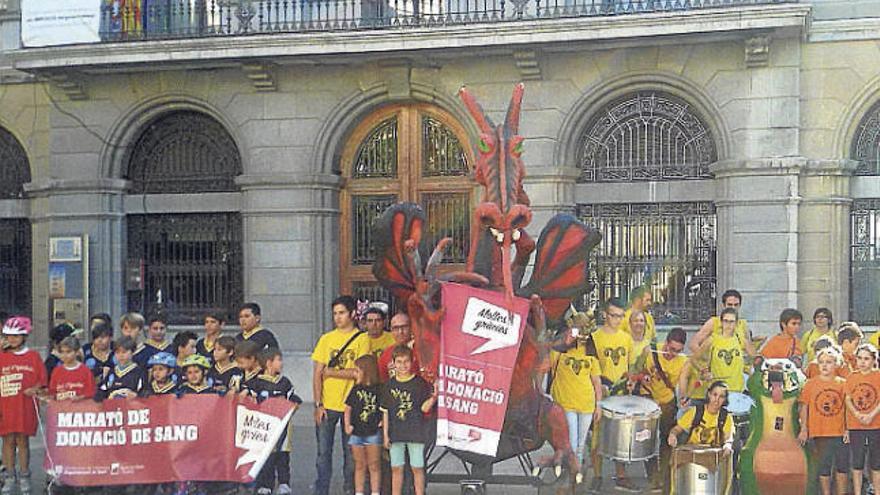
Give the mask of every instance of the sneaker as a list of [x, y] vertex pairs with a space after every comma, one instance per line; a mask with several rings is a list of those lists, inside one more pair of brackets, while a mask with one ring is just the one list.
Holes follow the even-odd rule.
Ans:
[[602, 477], [594, 476], [592, 479], [588, 492], [595, 494], [601, 494], [602, 482]]
[[18, 480], [19, 488], [21, 495], [29, 495], [31, 492], [31, 473], [28, 471], [19, 474]]
[[14, 487], [15, 481], [14, 477], [7, 475], [0, 480], [2, 483], [2, 489], [0, 489], [0, 494], [5, 495], [12, 495]]
[[291, 488], [286, 484], [281, 484], [277, 487], [276, 494], [279, 495], [288, 495], [292, 494]]
[[273, 493], [272, 492], [271, 488], [259, 488], [256, 492], [257, 495], [270, 495]]
[[617, 489], [623, 491], [633, 493], [637, 493], [641, 490], [632, 482], [627, 478], [622, 477], [617, 479], [615, 484]]

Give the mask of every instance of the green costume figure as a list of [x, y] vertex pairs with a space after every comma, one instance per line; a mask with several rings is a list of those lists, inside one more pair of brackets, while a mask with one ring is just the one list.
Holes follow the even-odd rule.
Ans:
[[784, 359], [770, 359], [764, 361], [748, 380], [747, 387], [756, 404], [750, 419], [750, 435], [740, 456], [739, 470], [741, 493], [745, 495], [813, 495], [818, 493], [815, 463], [810, 462], [808, 451], [798, 444], [797, 437], [799, 430], [797, 400], [805, 378], [791, 361]]

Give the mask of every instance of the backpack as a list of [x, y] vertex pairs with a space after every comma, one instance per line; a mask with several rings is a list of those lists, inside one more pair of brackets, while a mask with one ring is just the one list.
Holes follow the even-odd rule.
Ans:
[[[714, 447], [720, 447], [724, 442], [723, 428], [727, 418], [728, 412], [726, 407], [722, 407], [720, 410], [718, 415], [716, 441], [719, 445], [711, 445]], [[690, 432], [693, 432], [695, 428], [701, 424], [705, 410], [705, 405], [701, 404], [696, 406], [695, 414], [691, 424]]]

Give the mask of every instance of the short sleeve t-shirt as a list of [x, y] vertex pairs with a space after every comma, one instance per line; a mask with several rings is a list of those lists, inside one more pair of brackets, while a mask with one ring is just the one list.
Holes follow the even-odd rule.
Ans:
[[74, 367], [70, 368], [63, 365], [56, 367], [50, 378], [49, 385], [49, 395], [56, 400], [63, 400], [75, 398], [92, 398], [95, 394], [95, 382], [91, 371], [88, 367], [81, 363], [77, 363]]
[[236, 335], [236, 342], [249, 341], [253, 342], [260, 346], [261, 350], [266, 350], [272, 348], [280, 348], [279, 344], [274, 334], [270, 329], [260, 326], [248, 332], [241, 332]]
[[593, 413], [596, 407], [595, 394], [592, 378], [600, 375], [600, 365], [593, 347], [590, 343], [588, 352], [583, 345], [578, 345], [563, 353], [551, 351], [551, 364], [553, 371], [553, 381], [551, 387], [551, 396], [563, 409], [580, 413]]
[[659, 404], [668, 404], [675, 400], [675, 392], [674, 388], [677, 384], [679, 380], [684, 367], [687, 362], [687, 357], [680, 355], [676, 355], [671, 359], [667, 359], [660, 350], [657, 356], [657, 361], [673, 387], [672, 389], [665, 383], [656, 369], [655, 360], [652, 355], [648, 355], [645, 366], [649, 379], [646, 386], [651, 395], [652, 399]]
[[397, 377], [391, 378], [385, 386], [380, 399], [380, 409], [388, 413], [388, 434], [391, 442], [410, 442], [425, 443], [426, 420], [420, 406], [431, 396], [431, 385], [419, 376], [412, 375], [405, 380], [401, 380]]
[[821, 437], [838, 437], [843, 436], [845, 428], [845, 405], [844, 401], [846, 381], [839, 377], [834, 377], [830, 380], [824, 380], [817, 377], [807, 380], [799, 398], [799, 403], [808, 408], [807, 430], [810, 438]]
[[[848, 377], [845, 384], [845, 394], [852, 402], [855, 409], [861, 413], [867, 413], [874, 409], [877, 405], [880, 398], [880, 371], [874, 370], [868, 373], [854, 372]], [[873, 421], [867, 425], [862, 424], [847, 408], [846, 419], [846, 423], [849, 430], [869, 430], [880, 429], [880, 414], [874, 417]]]
[[688, 444], [705, 445], [720, 447], [725, 441], [731, 437], [732, 429], [732, 415], [727, 413], [722, 430], [723, 438], [718, 439], [718, 424], [719, 414], [710, 412], [704, 408], [703, 415], [699, 425], [693, 425], [697, 409], [696, 407], [690, 407], [677, 422], [677, 425], [688, 432]]
[[802, 355], [800, 344], [797, 338], [782, 334], [777, 334], [769, 339], [760, 353], [764, 358], [771, 359], [789, 359], [793, 357]]
[[593, 332], [592, 336], [596, 347], [601, 369], [601, 376], [613, 383], [618, 381], [627, 373], [629, 365], [633, 362], [634, 358], [633, 353], [633, 344], [632, 337], [627, 333], [621, 330], [610, 333], [600, 329]]
[[35, 435], [37, 427], [37, 418], [35, 406], [35, 398], [25, 395], [25, 391], [37, 386], [47, 386], [47, 375], [45, 366], [38, 352], [27, 348], [23, 348], [17, 351], [0, 352], [0, 434], [21, 433], [31, 436]]
[[350, 422], [353, 427], [353, 435], [361, 437], [368, 437], [377, 434], [382, 417], [379, 408], [379, 394], [381, 391], [381, 385], [374, 385], [368, 386], [356, 384], [350, 392], [346, 400], [346, 405], [351, 408], [350, 418]]
[[[383, 383], [387, 382], [390, 378], [394, 376], [396, 372], [392, 358], [393, 351], [395, 346], [390, 346], [386, 348], [378, 359], [378, 363], [380, 380]], [[410, 370], [414, 374], [421, 376], [421, 366], [418, 360], [417, 352], [413, 352], [413, 356]]]
[[384, 351], [395, 344], [395, 340], [393, 336], [390, 332], [383, 332], [379, 337], [375, 338], [369, 337], [370, 353], [374, 355], [378, 360]]
[[[327, 365], [334, 358], [350, 339], [355, 336], [356, 328], [344, 333], [337, 328], [320, 338], [311, 356], [311, 360]], [[354, 384], [354, 380], [328, 377], [323, 379], [323, 393], [321, 399], [325, 408], [332, 411], [343, 412], [345, 406], [344, 402]], [[369, 338], [366, 333], [362, 333], [351, 341], [342, 354], [337, 359], [337, 369], [350, 369], [354, 367], [355, 360], [369, 353], [370, 349]]]
[[710, 358], [710, 371], [714, 380], [722, 380], [727, 383], [730, 392], [742, 392], [745, 387], [745, 381], [743, 373], [744, 361], [744, 355], [741, 344], [738, 337], [734, 335], [729, 337], [718, 336], [713, 338], [712, 342]]

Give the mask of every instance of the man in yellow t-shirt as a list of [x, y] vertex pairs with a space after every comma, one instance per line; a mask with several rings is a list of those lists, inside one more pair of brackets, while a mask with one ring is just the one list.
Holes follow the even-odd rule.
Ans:
[[[608, 393], [602, 393], [605, 397], [613, 391], [626, 392], [625, 382], [629, 368], [634, 362], [632, 337], [620, 328], [625, 312], [623, 305], [619, 300], [613, 299], [606, 302], [603, 312], [603, 325], [591, 334], [596, 348], [601, 369], [601, 379]], [[600, 435], [594, 432], [591, 445], [591, 459], [593, 466], [594, 476], [589, 490], [594, 493], [602, 493], [602, 459], [598, 451], [598, 439]], [[617, 488], [627, 491], [637, 491], [635, 485], [626, 477], [625, 464], [616, 461], [615, 465], [617, 478], [616, 482]]]
[[[660, 433], [660, 438], [665, 438], [674, 426], [677, 410], [675, 391], [682, 372], [688, 359], [681, 354], [685, 347], [687, 336], [685, 331], [680, 326], [670, 330], [666, 338], [666, 342], [660, 350], [656, 349], [654, 345], [645, 349], [643, 362], [642, 377], [640, 385], [643, 391], [649, 395], [661, 409], [661, 415], [659, 423]], [[653, 459], [646, 462], [646, 469], [652, 489], [663, 489], [669, 474], [669, 462], [671, 455], [671, 448], [661, 443], [659, 460]]]
[[392, 334], [386, 331], [386, 315], [384, 311], [377, 307], [370, 307], [365, 313], [366, 331], [369, 338], [370, 350], [368, 351], [378, 359], [387, 348], [395, 344], [395, 340]]
[[553, 399], [563, 408], [569, 428], [569, 438], [572, 449], [576, 454], [579, 464], [583, 462], [586, 437], [591, 425], [596, 419], [598, 402], [602, 400], [602, 387], [600, 377], [600, 365], [596, 355], [595, 345], [590, 337], [583, 343], [576, 341], [572, 335], [568, 334], [565, 339], [565, 345], [569, 348], [562, 353], [554, 349], [551, 353], [552, 383], [550, 392]]
[[[703, 324], [698, 332], [692, 336], [688, 345], [688, 349], [693, 353], [697, 353], [704, 344], [706, 340], [722, 334], [722, 326], [720, 316], [712, 316]], [[746, 319], [738, 318], [735, 333], [742, 343], [742, 350], [745, 354], [746, 358], [746, 365], [750, 365], [750, 359], [747, 358], [757, 356], [757, 351], [752, 343], [751, 336]], [[734, 308], [739, 315], [742, 302], [742, 296], [737, 290], [731, 289], [724, 292], [721, 298], [722, 302], [722, 310], [729, 308]]]
[[636, 310], [643, 312], [645, 316], [645, 334], [644, 339], [649, 342], [656, 340], [656, 332], [655, 323], [653, 318], [649, 311], [653, 303], [653, 297], [649, 287], [642, 286], [634, 289], [631, 295], [630, 307], [626, 312], [621, 325], [621, 329], [627, 333], [632, 334], [630, 327], [630, 319], [633, 311]]
[[348, 437], [343, 427], [343, 419], [346, 399], [356, 380], [355, 360], [369, 353], [370, 349], [369, 336], [357, 329], [354, 322], [356, 303], [352, 296], [339, 296], [331, 304], [335, 329], [321, 336], [311, 356], [314, 363], [313, 372], [313, 393], [315, 400], [315, 420], [318, 438], [317, 453], [317, 467], [318, 474], [315, 484], [315, 495], [328, 495], [332, 473], [332, 459], [331, 455], [337, 422], [342, 430], [342, 439], [344, 482], [346, 493], [353, 492], [353, 469]]

